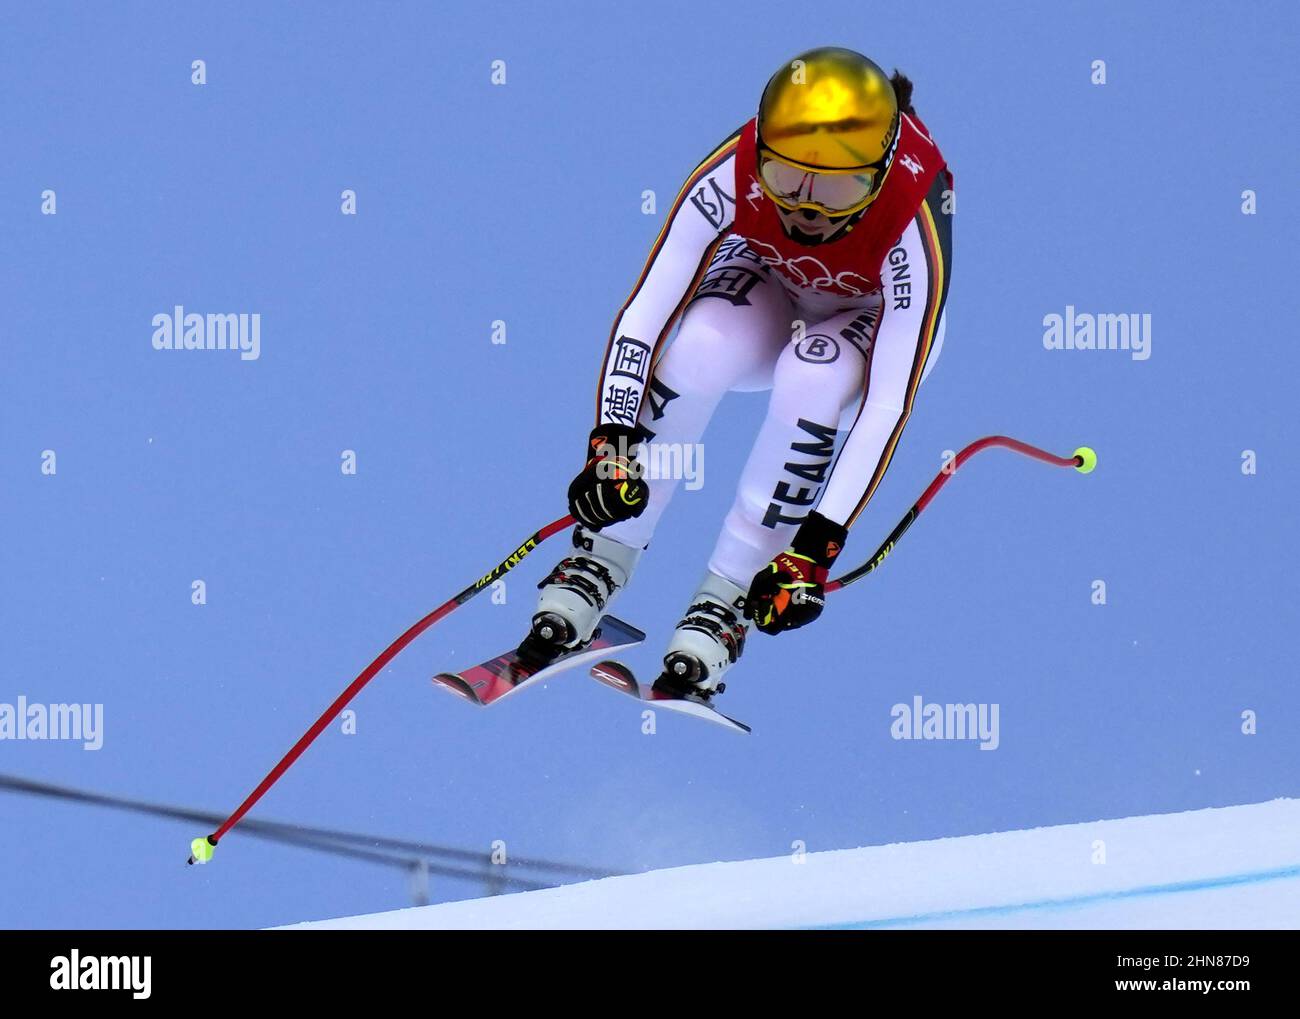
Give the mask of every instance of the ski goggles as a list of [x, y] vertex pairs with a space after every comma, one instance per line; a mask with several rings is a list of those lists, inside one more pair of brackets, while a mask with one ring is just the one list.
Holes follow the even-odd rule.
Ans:
[[760, 143], [758, 161], [759, 177], [763, 189], [776, 204], [788, 210], [810, 208], [832, 217], [848, 215], [863, 209], [873, 201], [879, 192], [897, 146], [898, 135], [897, 131], [885, 155], [875, 163], [850, 169], [829, 169], [803, 165], [781, 157]]
[[764, 190], [775, 203], [788, 210], [810, 208], [831, 216], [840, 216], [856, 212], [870, 204], [879, 189], [886, 167], [876, 166], [837, 172], [818, 171], [794, 165], [771, 155], [765, 154], [760, 158], [759, 175]]

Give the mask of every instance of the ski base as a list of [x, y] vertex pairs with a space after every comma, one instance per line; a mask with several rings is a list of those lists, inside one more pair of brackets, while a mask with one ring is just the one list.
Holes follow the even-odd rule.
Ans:
[[515, 648], [483, 663], [458, 673], [439, 673], [432, 677], [434, 683], [477, 705], [488, 706], [519, 690], [554, 676], [563, 671], [620, 650], [634, 647], [644, 641], [645, 633], [614, 616], [604, 616], [598, 626], [590, 642], [582, 648], [571, 651], [549, 661], [521, 657]]
[[674, 694], [639, 681], [628, 667], [617, 661], [607, 660], [600, 662], [591, 668], [590, 675], [604, 685], [659, 708], [690, 716], [719, 725], [730, 730], [748, 734], [753, 730], [748, 725], [718, 711], [702, 697]]

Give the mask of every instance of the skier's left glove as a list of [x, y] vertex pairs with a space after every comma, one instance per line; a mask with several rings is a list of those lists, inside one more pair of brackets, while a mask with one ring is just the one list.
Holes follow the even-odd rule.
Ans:
[[754, 576], [746, 601], [745, 614], [762, 633], [775, 634], [804, 626], [818, 618], [824, 606], [825, 589], [830, 567], [841, 550], [847, 536], [847, 529], [814, 511], [809, 515], [796, 533], [790, 548], [780, 553]]

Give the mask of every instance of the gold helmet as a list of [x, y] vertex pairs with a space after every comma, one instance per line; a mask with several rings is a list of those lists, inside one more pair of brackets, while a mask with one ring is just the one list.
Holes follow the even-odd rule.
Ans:
[[834, 218], [863, 210], [877, 197], [890, 163], [899, 133], [899, 107], [891, 80], [877, 64], [850, 49], [827, 47], [804, 52], [774, 74], [764, 90], [757, 115], [758, 170], [761, 186], [773, 201], [787, 209], [811, 208]]

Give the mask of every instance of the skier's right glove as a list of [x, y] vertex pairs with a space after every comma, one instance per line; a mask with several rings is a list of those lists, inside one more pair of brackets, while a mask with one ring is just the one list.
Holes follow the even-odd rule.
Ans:
[[616, 424], [598, 425], [591, 433], [588, 447], [590, 459], [568, 488], [569, 512], [585, 527], [594, 530], [641, 515], [648, 503], [649, 485], [643, 478], [643, 466], [634, 460], [643, 436], [638, 429]]

